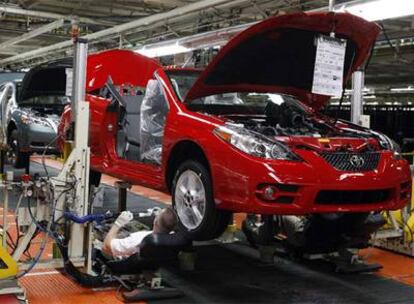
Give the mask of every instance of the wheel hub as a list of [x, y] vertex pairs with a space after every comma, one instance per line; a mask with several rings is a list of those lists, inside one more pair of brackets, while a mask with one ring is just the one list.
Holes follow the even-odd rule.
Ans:
[[175, 204], [178, 216], [180, 221], [187, 229], [191, 230], [195, 229], [200, 225], [204, 218], [206, 205], [205, 190], [203, 183], [199, 175], [190, 169], [182, 173], [178, 179], [177, 182], [174, 195]]

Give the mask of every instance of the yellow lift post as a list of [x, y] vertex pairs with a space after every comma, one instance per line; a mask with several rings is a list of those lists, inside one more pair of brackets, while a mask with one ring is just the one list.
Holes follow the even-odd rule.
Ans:
[[[411, 199], [411, 204], [399, 210], [384, 212], [387, 222], [382, 229], [375, 234], [373, 240], [373, 245], [393, 251], [409, 255], [414, 257], [414, 188], [412, 188]], [[402, 153], [403, 156], [413, 157], [413, 165], [414, 163], [414, 152], [409, 153]]]
[[10, 256], [6, 249], [0, 243], [0, 280], [4, 279], [11, 278], [17, 275], [18, 270], [18, 266], [16, 261]]

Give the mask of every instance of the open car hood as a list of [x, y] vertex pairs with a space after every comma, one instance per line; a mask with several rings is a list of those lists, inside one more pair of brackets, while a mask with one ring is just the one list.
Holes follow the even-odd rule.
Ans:
[[361, 66], [369, 55], [380, 30], [378, 25], [347, 13], [339, 13], [325, 12], [323, 13], [305, 13], [277, 16], [254, 25], [236, 36], [225, 45], [201, 74], [189, 91], [186, 97], [186, 102], [190, 102], [195, 99], [220, 93], [239, 92], [261, 92], [287, 94], [295, 96], [304, 103], [316, 110], [320, 109], [331, 97], [312, 93], [312, 86], [316, 53], [316, 46], [315, 39], [319, 34], [328, 35], [334, 31], [335, 37], [347, 40], [344, 69], [344, 83], [348, 80], [352, 73]]
[[[132, 51], [114, 49], [100, 52], [88, 55], [87, 64], [86, 87], [86, 92], [89, 93], [102, 88], [110, 77], [115, 85], [127, 84], [137, 86], [145, 87], [155, 71], [162, 66], [156, 61]], [[73, 62], [73, 58], [66, 58], [61, 60], [37, 66], [27, 72], [23, 80], [20, 96], [20, 100], [24, 100], [32, 97], [52, 95], [60, 95], [64, 96], [66, 91], [66, 68], [72, 68]]]
[[59, 95], [65, 96], [66, 84], [66, 68], [72, 68], [72, 60], [68, 58], [54, 62], [40, 65], [33, 68], [26, 73], [23, 79], [20, 91], [19, 100], [26, 100], [26, 99], [38, 96]]

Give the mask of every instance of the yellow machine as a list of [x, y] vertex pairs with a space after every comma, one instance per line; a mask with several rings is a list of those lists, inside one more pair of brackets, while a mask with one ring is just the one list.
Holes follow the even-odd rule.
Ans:
[[[387, 224], [383, 227], [385, 228], [389, 228], [393, 227], [392, 219], [394, 219], [396, 222], [399, 228], [403, 231], [404, 235], [404, 241], [410, 243], [414, 242], [413, 232], [414, 234], [414, 214], [408, 214], [408, 216], [404, 215], [405, 210], [398, 210], [390, 212], [391, 218], [388, 215], [387, 220]], [[413, 206], [413, 201], [411, 204], [411, 209]]]
[[0, 242], [0, 280], [16, 276], [16, 275], [18, 271], [18, 267], [17, 263], [9, 254], [6, 249], [2, 247]]
[[[411, 204], [399, 210], [384, 212], [383, 214], [387, 221], [387, 222], [379, 232], [377, 232], [373, 242], [376, 246], [397, 252], [403, 253], [414, 257], [414, 188], [412, 188], [411, 200]], [[404, 155], [414, 157], [414, 153], [405, 153]]]

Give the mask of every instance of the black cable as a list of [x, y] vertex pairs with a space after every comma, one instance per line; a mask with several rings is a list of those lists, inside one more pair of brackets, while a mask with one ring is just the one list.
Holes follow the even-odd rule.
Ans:
[[339, 118], [339, 113], [341, 109], [345, 93], [345, 86], [342, 91], [342, 92], [339, 102], [337, 110], [335, 116], [334, 124], [333, 125], [335, 126]]
[[17, 279], [22, 277], [31, 271], [40, 259], [46, 247], [47, 240], [48, 234], [46, 231], [48, 230], [43, 228], [33, 215], [30, 204], [30, 198], [28, 198], [28, 208], [29, 214], [33, 222], [34, 222], [38, 229], [45, 232], [45, 237], [37, 254], [31, 264], [27, 269], [20, 273], [16, 275]]
[[83, 286], [90, 287], [100, 287], [106, 284], [104, 276], [93, 276], [82, 272], [77, 269], [70, 260], [68, 253], [67, 246], [67, 242], [58, 241], [57, 245], [61, 253], [62, 257], [64, 261], [64, 268], [67, 273], [77, 282]]
[[370, 63], [374, 52], [375, 46], [374, 44], [371, 48], [368, 58], [366, 61], [365, 65], [363, 69], [365, 72], [368, 68]]
[[44, 149], [41, 157], [42, 163], [42, 165], [44, 169], [46, 175], [49, 179], [49, 173], [46, 166], [45, 161], [45, 156], [48, 149], [51, 145], [61, 137], [61, 135], [57, 135], [53, 140], [48, 143]]
[[30, 259], [34, 259], [33, 258], [30, 253], [30, 249], [32, 244], [32, 240], [33, 240], [39, 235], [40, 231], [40, 230], [36, 228], [36, 229], [27, 246], [23, 252], [24, 255]]
[[[16, 278], [17, 279], [22, 277], [31, 271], [38, 262], [40, 259], [46, 247], [47, 242], [47, 238], [50, 236], [54, 239], [54, 235], [52, 231], [50, 231], [50, 227], [52, 223], [51, 219], [46, 228], [42, 227], [42, 226], [37, 220], [34, 216], [31, 209], [30, 199], [29, 197], [27, 198], [28, 208], [29, 214], [33, 222], [39, 230], [40, 230], [45, 233], [45, 236], [40, 248], [37, 254], [31, 264], [27, 269], [20, 273], [15, 276]], [[52, 219], [53, 215], [51, 218]]]
[[385, 28], [384, 24], [382, 22], [380, 23], [379, 23], [381, 27], [384, 37], [386, 40], [391, 49], [393, 49], [395, 54], [401, 59], [402, 59], [402, 61], [406, 63], [408, 63], [412, 62], [400, 54], [399, 50], [393, 45], [389, 37]]
[[401, 225], [401, 224], [407, 227], [409, 231], [411, 237], [411, 241], [414, 241], [414, 233], [410, 226], [404, 221], [397, 221], [397, 223]]
[[18, 217], [15, 216], [16, 234], [17, 232], [16, 245], [16, 246], [12, 252], [12, 256], [17, 248], [17, 244], [18, 246], [21, 237], [19, 224], [18, 221]]

